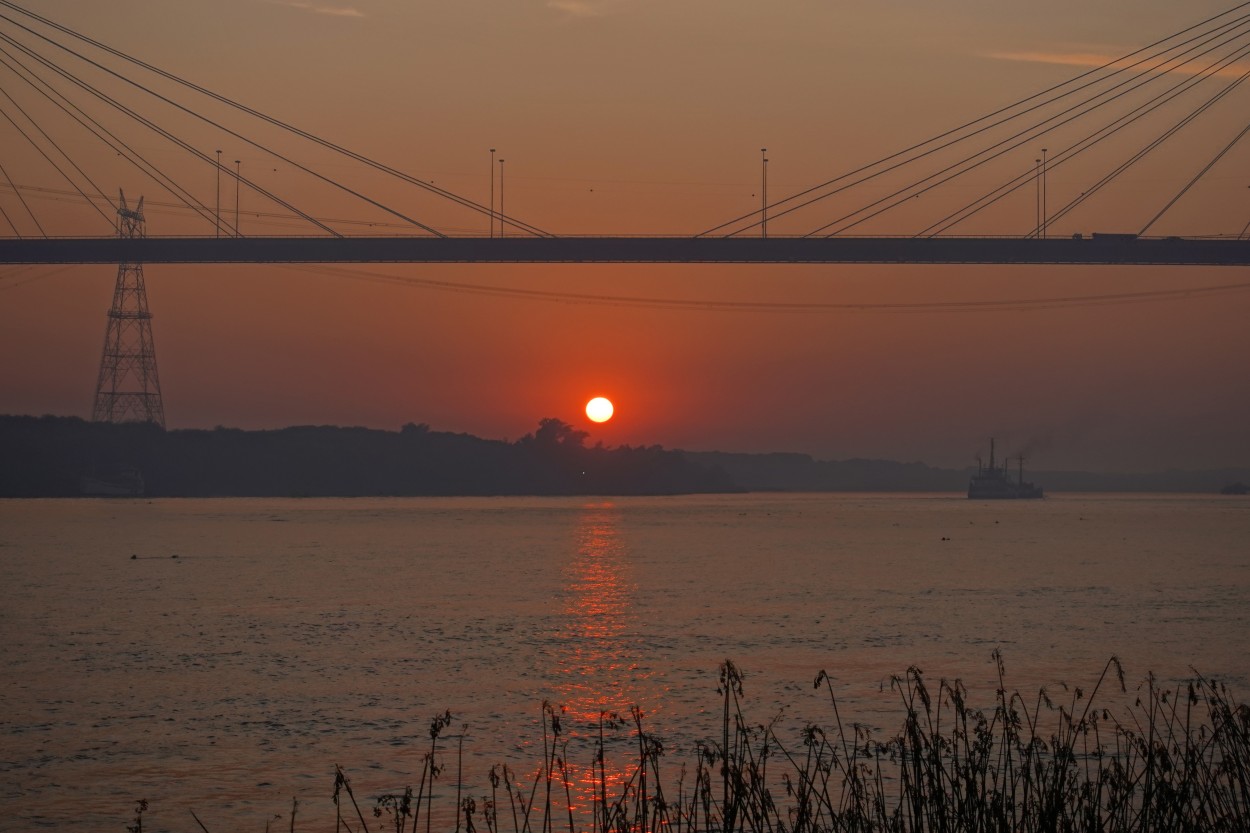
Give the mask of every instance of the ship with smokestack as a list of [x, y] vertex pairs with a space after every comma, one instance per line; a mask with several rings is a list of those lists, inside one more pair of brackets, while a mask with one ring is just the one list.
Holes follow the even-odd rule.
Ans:
[[[995, 454], [995, 440], [991, 438], [988, 464], [983, 463], [979, 454], [977, 458], [978, 466], [977, 473], [971, 478], [968, 491], [968, 499], [1038, 499], [1044, 496], [1042, 488], [1024, 480], [1023, 475], [1024, 454], [1004, 459], [1001, 466], [997, 464]], [[1008, 464], [1013, 460], [1017, 461], [1018, 466], [1014, 478]]]

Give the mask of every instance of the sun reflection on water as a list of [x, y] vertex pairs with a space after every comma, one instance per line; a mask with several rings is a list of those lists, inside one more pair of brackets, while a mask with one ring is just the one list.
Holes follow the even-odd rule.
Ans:
[[[636, 771], [637, 759], [628, 757], [628, 750], [636, 749], [637, 741], [631, 707], [649, 708], [645, 685], [652, 672], [640, 669], [640, 647], [636, 637], [634, 599], [637, 590], [630, 553], [621, 531], [621, 509], [610, 500], [585, 504], [577, 529], [574, 556], [564, 569], [565, 585], [561, 614], [564, 619], [554, 673], [556, 697], [554, 707], [560, 719], [563, 740], [568, 742], [566, 761], [573, 814], [589, 812], [597, 797], [612, 803]], [[601, 738], [604, 750], [602, 769], [595, 763]]]

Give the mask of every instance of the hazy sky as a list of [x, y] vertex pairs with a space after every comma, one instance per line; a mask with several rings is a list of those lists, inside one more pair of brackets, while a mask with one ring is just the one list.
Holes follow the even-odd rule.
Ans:
[[[442, 290], [408, 280], [656, 299], [875, 304], [1057, 298], [1250, 283], [1245, 269], [868, 266], [362, 266], [354, 276], [312, 268], [147, 266], [146, 274], [169, 427], [267, 427], [326, 422], [396, 428], [407, 422], [514, 439], [549, 415], [585, 426], [581, 405], [594, 394], [612, 397], [618, 413], [592, 440], [696, 449], [805, 451], [826, 458], [869, 456], [965, 466], [993, 433], [1012, 450], [1028, 447], [1036, 468], [1146, 469], [1250, 464], [1249, 290], [1154, 302], [976, 311], [727, 312], [532, 300]], [[788, 195], [942, 132], [1234, 6], [1231, 2], [947, 0], [941, 3], [706, 0], [220, 0], [216, 2], [25, 0], [41, 14], [187, 79], [482, 203], [489, 201], [492, 146], [506, 162], [506, 210], [553, 233], [697, 233], [758, 207], [761, 147], [768, 147], [770, 198]], [[89, 415], [115, 268], [0, 268], [0, 412]], [[1245, 125], [1249, 89], [1237, 89], [1178, 137], [1052, 228], [1054, 234], [1138, 230]], [[143, 98], [116, 80], [98, 82], [183, 136], [317, 217], [364, 222], [342, 230], [393, 233], [392, 218], [307, 179], [290, 164]], [[54, 112], [1, 65], [2, 84], [105, 191], [147, 195], [148, 234], [212, 233], [163, 191]], [[1250, 221], [1250, 141], [1236, 147], [1151, 230], [1153, 234], [1236, 234]], [[50, 234], [107, 234], [103, 219], [61, 194], [70, 187], [0, 118], [0, 161]], [[1089, 122], [1039, 138], [983, 170], [854, 229], [862, 233], [911, 233], [1032, 164], [1034, 157], [1094, 128]], [[486, 221], [248, 123], [249, 134], [448, 233], [486, 233]], [[1049, 175], [1048, 206], [1066, 204], [1183, 113], [1175, 109]], [[134, 147], [213, 206], [215, 169], [132, 127]], [[1024, 235], [1037, 218], [1031, 184], [955, 232]], [[893, 190], [883, 182], [769, 224], [776, 233], [805, 233]], [[244, 234], [313, 234], [311, 227], [269, 215], [290, 213], [242, 188], [240, 225]], [[0, 204], [24, 235], [35, 232], [7, 181], [0, 181]], [[1243, 61], [1210, 83], [1209, 95], [1249, 65]], [[227, 176], [221, 203], [233, 214], [234, 184]], [[164, 92], [174, 88], [129, 69], [127, 74]], [[194, 102], [206, 116], [227, 119], [225, 108]]]

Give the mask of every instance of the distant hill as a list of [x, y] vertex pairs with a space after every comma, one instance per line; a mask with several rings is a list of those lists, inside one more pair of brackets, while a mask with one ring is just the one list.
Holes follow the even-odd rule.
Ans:
[[130, 468], [141, 472], [147, 496], [312, 496], [664, 494], [739, 491], [724, 473], [659, 447], [584, 447], [585, 434], [555, 419], [542, 420], [536, 431], [512, 443], [431, 430], [427, 426], [410, 424], [397, 431], [307, 425], [265, 432], [230, 429], [164, 431], [152, 424], [104, 424], [63, 417], [0, 416], [0, 497], [79, 496], [83, 476], [110, 478]]

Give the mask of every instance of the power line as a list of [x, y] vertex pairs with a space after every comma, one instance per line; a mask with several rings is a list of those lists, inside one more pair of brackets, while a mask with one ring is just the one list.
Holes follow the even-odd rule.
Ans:
[[530, 301], [579, 305], [623, 307], [693, 312], [746, 313], [884, 313], [903, 314], [1032, 311], [1077, 307], [1120, 305], [1137, 303], [1171, 301], [1250, 290], [1250, 282], [1244, 282], [1211, 286], [1088, 295], [1073, 295], [1038, 298], [923, 302], [771, 302], [679, 299], [655, 297], [606, 295], [515, 288], [394, 275], [358, 269], [331, 267], [283, 266], [287, 270], [418, 289]]
[[22, 276], [19, 274], [14, 274], [0, 275], [0, 291], [9, 291], [24, 286], [28, 285], [37, 281], [61, 274], [75, 267], [73, 266], [64, 266], [41, 272], [27, 276], [25, 280], [20, 280], [10, 283], [6, 283], [6, 281], [12, 281], [17, 278]]

